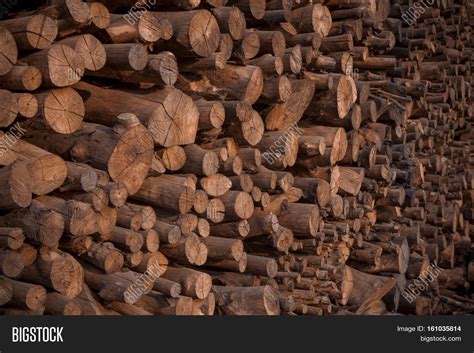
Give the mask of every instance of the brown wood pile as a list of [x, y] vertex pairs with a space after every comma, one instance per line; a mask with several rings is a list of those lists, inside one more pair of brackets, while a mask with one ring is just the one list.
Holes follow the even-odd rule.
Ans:
[[416, 21], [401, 20], [415, 10], [408, 0], [133, 0], [49, 0], [32, 9], [25, 4], [0, 21], [0, 271], [0, 313], [7, 315], [202, 315], [448, 314], [473, 312], [474, 250], [474, 108], [473, 104], [474, 6], [467, 0], [436, 0], [431, 7], [416, 6]]

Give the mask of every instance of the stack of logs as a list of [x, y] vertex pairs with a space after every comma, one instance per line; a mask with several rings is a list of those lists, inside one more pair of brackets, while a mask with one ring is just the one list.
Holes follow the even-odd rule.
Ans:
[[0, 313], [8, 315], [223, 315], [426, 314], [473, 313], [474, 298], [468, 287], [474, 283], [474, 128], [473, 84], [474, 8], [469, 0], [435, 0], [432, 7], [411, 6], [409, 0], [142, 0], [48, 0], [33, 9], [22, 3], [0, 22], [0, 272]]

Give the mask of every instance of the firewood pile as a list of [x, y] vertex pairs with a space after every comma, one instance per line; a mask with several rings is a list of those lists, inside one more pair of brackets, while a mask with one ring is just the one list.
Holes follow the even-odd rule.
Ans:
[[215, 0], [51, 0], [16, 8], [0, 21], [0, 209], [0, 313], [7, 315], [204, 315], [450, 314], [474, 312], [474, 297], [469, 290], [474, 281], [474, 152], [473, 107], [474, 7], [468, 0], [438, 0], [415, 7], [407, 0]]

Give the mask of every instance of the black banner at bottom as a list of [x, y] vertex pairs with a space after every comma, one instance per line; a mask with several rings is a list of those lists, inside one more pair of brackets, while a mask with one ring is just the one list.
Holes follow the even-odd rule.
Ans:
[[371, 317], [361, 316], [298, 317], [124, 317], [9, 317], [0, 317], [0, 353], [35, 352], [106, 352], [167, 351], [179, 353], [191, 350], [197, 353], [206, 352], [238, 351], [267, 353], [282, 352], [301, 352], [330, 350], [334, 352], [375, 352], [379, 353], [398, 352], [447, 352], [474, 352], [474, 319], [470, 316], [439, 316], [421, 317], [399, 316]]

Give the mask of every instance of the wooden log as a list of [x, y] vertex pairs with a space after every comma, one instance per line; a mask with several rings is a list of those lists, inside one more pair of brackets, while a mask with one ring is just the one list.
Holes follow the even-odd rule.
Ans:
[[76, 299], [72, 299], [58, 293], [53, 292], [46, 294], [45, 308], [44, 313], [50, 315], [58, 315], [73, 316], [77, 316], [82, 314], [82, 308], [80, 302]]
[[227, 65], [224, 69], [212, 71], [208, 73], [208, 78], [213, 85], [228, 92], [231, 97], [237, 100], [241, 100], [252, 104], [256, 102], [261, 94], [263, 89], [263, 72], [259, 67], [253, 66], [241, 66]]
[[[2, 20], [2, 26], [12, 33], [19, 50], [23, 50], [46, 49], [52, 45], [58, 34], [58, 27], [55, 21], [50, 17], [40, 14], [29, 16], [25, 16], [18, 18], [6, 20]], [[8, 38], [10, 37], [5, 33], [1, 36]]]
[[58, 43], [70, 46], [79, 55], [83, 58], [84, 64], [85, 69], [95, 71], [102, 69], [105, 65], [107, 60], [107, 54], [115, 54], [109, 51], [107, 52], [103, 45], [97, 38], [92, 35], [88, 34], [80, 35], [69, 37], [63, 39]]
[[32, 94], [28, 93], [14, 93], [14, 97], [17, 99], [18, 105], [18, 114], [25, 118], [32, 118], [36, 116], [38, 112], [39, 107], [38, 101], [36, 97]]
[[85, 109], [83, 101], [80, 95], [74, 90], [74, 89], [67, 87], [69, 88], [55, 89], [36, 94], [34, 95], [38, 100], [40, 114], [46, 124], [56, 132], [63, 134], [70, 134], [80, 129], [82, 125], [82, 121], [85, 114]]
[[179, 241], [174, 244], [162, 246], [161, 250], [162, 250], [165, 255], [182, 263], [201, 266], [206, 262], [208, 254], [207, 249], [203, 248], [199, 239], [195, 233], [189, 233], [182, 236]]
[[4, 75], [2, 75], [2, 79], [0, 83], [0, 88], [5, 89], [12, 90], [16, 90], [33, 91], [37, 89], [41, 86], [42, 80], [42, 74], [36, 67], [27, 65], [16, 65], [12, 66], [8, 73]]
[[253, 213], [254, 209], [253, 201], [249, 194], [242, 192], [230, 190], [225, 194], [217, 198], [224, 204], [225, 210], [225, 216], [226, 220], [230, 220], [247, 219], [251, 217]]
[[117, 117], [123, 113], [133, 110], [143, 124], [148, 127], [155, 143], [168, 147], [193, 143], [195, 139], [200, 114], [189, 96], [178, 90], [170, 87], [162, 90], [154, 90], [148, 93], [134, 94], [117, 90], [107, 90], [82, 82], [75, 87], [85, 100], [87, 114], [85, 119], [109, 126], [113, 126], [117, 121]]
[[21, 255], [16, 252], [4, 250], [0, 251], [0, 267], [2, 274], [8, 277], [12, 278], [16, 278], [20, 276], [24, 269], [24, 264]]
[[38, 68], [42, 74], [43, 78], [43, 86], [52, 87], [64, 87], [72, 85], [80, 81], [80, 80], [84, 74], [85, 64], [83, 57], [77, 54], [74, 49], [62, 44], [55, 44], [49, 48], [38, 51], [21, 59], [27, 63]]
[[194, 270], [189, 268], [179, 267], [180, 268], [172, 267], [168, 267], [167, 271], [163, 274], [163, 278], [179, 283], [181, 285], [183, 294], [194, 298], [201, 299], [205, 299], [209, 294], [211, 290], [212, 286], [212, 278], [208, 274]]
[[100, 244], [93, 242], [86, 252], [80, 255], [82, 258], [108, 273], [112, 273], [120, 271], [123, 266], [124, 262], [124, 258], [122, 254], [117, 250], [115, 248], [112, 243], [105, 242]]
[[229, 33], [233, 40], [238, 40], [242, 39], [245, 33], [246, 23], [244, 14], [240, 11], [238, 7], [216, 7], [210, 10], [218, 22], [220, 29], [221, 33]]
[[208, 249], [208, 257], [212, 259], [223, 260], [231, 260], [240, 261], [243, 255], [244, 250], [243, 246], [243, 242], [241, 240], [225, 239], [225, 238], [209, 236], [201, 240]]
[[146, 179], [138, 192], [132, 197], [135, 199], [152, 205], [184, 214], [190, 211], [194, 203], [195, 192], [193, 188], [178, 183], [172, 179], [168, 180], [162, 177], [151, 177]]
[[14, 163], [0, 170], [0, 181], [1, 185], [0, 192], [1, 199], [0, 203], [0, 207], [7, 209], [12, 209], [29, 206], [32, 199], [32, 187], [28, 180], [24, 180], [24, 176], [27, 175], [28, 169], [28, 163], [23, 161], [15, 161]]
[[[61, 154], [68, 154], [80, 162], [89, 161], [92, 166], [99, 169], [107, 170], [114, 181], [122, 183], [127, 189], [130, 194], [137, 192], [146, 176], [150, 167], [153, 155], [152, 148], [153, 144], [151, 136], [147, 130], [140, 123], [135, 115], [126, 113], [119, 116], [117, 124], [112, 129], [93, 124], [89, 124], [75, 134], [63, 138], [59, 135], [53, 135], [43, 131], [47, 138], [41, 138], [39, 133], [30, 138], [40, 143], [50, 149]], [[103, 151], [103, 155], [98, 156], [94, 153], [98, 150]], [[84, 136], [84, 131], [89, 131], [88, 136]]]
[[335, 84], [329, 91], [322, 93], [316, 93], [311, 104], [306, 112], [309, 115], [314, 117], [319, 116], [330, 119], [342, 119], [348, 114], [350, 109], [357, 99], [357, 91], [353, 78], [346, 76], [335, 77]]
[[0, 243], [2, 247], [14, 250], [21, 248], [25, 239], [22, 228], [18, 228], [0, 227]]
[[314, 4], [292, 10], [291, 18], [291, 22], [295, 27], [299, 33], [310, 33], [314, 32], [320, 34], [323, 38], [328, 34], [331, 28], [332, 24], [332, 17], [330, 12], [328, 8], [320, 4]]
[[315, 205], [294, 203], [289, 206], [288, 212], [278, 217], [279, 223], [283, 226], [292, 230], [296, 233], [308, 234], [314, 237], [318, 231], [319, 225], [319, 208]]
[[239, 287], [213, 286], [213, 292], [216, 297], [216, 305], [225, 315], [280, 315], [280, 306], [277, 293], [271, 286], [253, 287]]
[[45, 288], [41, 286], [23, 282], [15, 280], [7, 279], [10, 281], [13, 291], [13, 296], [9, 303], [17, 307], [27, 309], [25, 310], [30, 310], [35, 313], [42, 314], [45, 309], [45, 303], [47, 295]]
[[274, 259], [256, 255], [247, 254], [247, 265], [244, 272], [262, 276], [273, 278], [276, 276], [278, 269], [278, 265]]
[[291, 95], [285, 102], [272, 106], [265, 118], [265, 124], [267, 129], [272, 130], [280, 130], [293, 128], [297, 132], [297, 126], [295, 126], [300, 120], [307, 109], [315, 92], [315, 84], [310, 80], [291, 80]]
[[266, 4], [265, 1], [261, 0], [235, 0], [231, 3], [237, 7], [247, 15], [251, 16], [256, 19], [262, 19], [265, 13], [266, 8]]
[[218, 23], [215, 17], [208, 10], [193, 10], [184, 12], [169, 12], [157, 13], [158, 16], [168, 19], [172, 24], [174, 31], [174, 39], [179, 47], [191, 51], [196, 55], [202, 57], [208, 57], [217, 50], [220, 40], [220, 32]]
[[235, 42], [233, 51], [230, 56], [240, 61], [247, 60], [254, 58], [258, 53], [260, 49], [260, 43], [259, 38], [257, 34], [253, 32], [247, 32], [241, 40]]
[[45, 248], [41, 248], [39, 252], [39, 258], [35, 264], [25, 267], [21, 275], [21, 279], [30, 283], [38, 284], [52, 289], [69, 298], [75, 298], [82, 290], [82, 286], [84, 279], [84, 272], [81, 265], [70, 255], [58, 250], [52, 250]]

